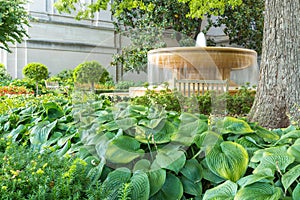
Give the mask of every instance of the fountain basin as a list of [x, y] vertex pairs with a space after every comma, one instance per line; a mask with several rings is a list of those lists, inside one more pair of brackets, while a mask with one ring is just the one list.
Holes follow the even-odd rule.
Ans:
[[244, 69], [248, 67], [257, 65], [257, 53], [253, 50], [241, 48], [225, 47], [172, 47], [170, 48], [165, 48], [155, 49], [148, 52], [148, 67], [155, 67], [167, 69], [171, 70], [173, 74], [173, 78], [180, 79], [187, 79], [220, 80], [230, 80], [230, 71], [235, 70]]

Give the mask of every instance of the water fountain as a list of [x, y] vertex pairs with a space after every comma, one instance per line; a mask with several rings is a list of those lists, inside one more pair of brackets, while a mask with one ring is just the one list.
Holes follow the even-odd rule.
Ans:
[[[155, 49], [148, 52], [148, 79], [151, 84], [158, 84], [169, 80], [171, 86], [174, 79], [203, 80], [230, 80], [230, 86], [236, 87], [237, 85], [234, 80], [231, 80], [231, 71], [240, 70], [251, 67], [257, 68], [257, 53], [252, 50], [243, 48], [225, 47], [207, 47], [205, 38], [203, 33], [200, 33], [197, 38], [196, 46], [192, 47], [174, 47]], [[254, 74], [253, 78], [257, 78], [258, 74]], [[251, 82], [250, 80], [246, 80], [242, 77], [244, 81]]]

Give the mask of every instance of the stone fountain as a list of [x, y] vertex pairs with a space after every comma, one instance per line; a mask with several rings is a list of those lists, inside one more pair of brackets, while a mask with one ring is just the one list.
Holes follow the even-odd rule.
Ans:
[[[148, 52], [148, 79], [151, 84], [158, 84], [164, 82], [170, 82], [171, 87], [174, 79], [181, 80], [179, 79], [200, 80], [226, 80], [230, 81], [230, 86], [238, 86], [235, 80], [231, 80], [231, 75], [233, 71], [246, 69], [251, 67], [257, 70], [257, 53], [253, 50], [243, 48], [225, 47], [207, 47], [205, 38], [203, 33], [200, 33], [197, 38], [195, 47], [174, 47], [154, 49]], [[246, 80], [247, 70], [245, 75], [237, 75], [239, 79], [245, 82], [251, 82], [250, 80]], [[253, 74], [253, 78], [257, 79], [258, 74]]]

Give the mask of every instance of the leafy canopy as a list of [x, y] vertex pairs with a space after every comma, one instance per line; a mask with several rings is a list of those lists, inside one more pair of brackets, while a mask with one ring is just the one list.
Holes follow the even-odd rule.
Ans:
[[16, 0], [12, 1], [4, 0], [0, 0], [0, 48], [5, 50], [9, 52], [11, 52], [8, 45], [10, 43], [15, 44], [15, 42], [21, 43], [22, 42], [24, 37], [28, 36], [26, 32], [26, 26], [29, 26], [29, 15], [24, 7], [27, 2], [27, 0]]

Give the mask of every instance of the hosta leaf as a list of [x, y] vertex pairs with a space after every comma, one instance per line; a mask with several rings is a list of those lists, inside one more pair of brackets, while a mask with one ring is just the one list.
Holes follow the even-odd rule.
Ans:
[[5, 136], [10, 137], [11, 137], [12, 141], [16, 141], [20, 134], [22, 134], [27, 131], [28, 127], [22, 124], [18, 125], [18, 127], [14, 129]]
[[249, 125], [249, 124], [242, 120], [231, 117], [225, 117], [223, 121], [223, 127], [221, 129], [221, 133], [224, 134], [230, 133], [237, 134], [245, 134], [252, 133], [254, 132]]
[[299, 164], [300, 162], [300, 138], [298, 139], [297, 139], [293, 145], [288, 148], [287, 153], [295, 158], [295, 162], [296, 160]]
[[125, 131], [126, 130], [136, 125], [137, 124], [137, 120], [135, 118], [129, 117], [128, 118], [120, 119], [115, 120], [115, 121], [119, 128]]
[[184, 193], [189, 194], [195, 196], [201, 196], [202, 192], [202, 185], [201, 181], [197, 182], [192, 181], [183, 176], [184, 177], [180, 177], [180, 179], [182, 183], [184, 189]]
[[177, 174], [181, 169], [184, 166], [186, 159], [184, 152], [176, 148], [172, 148], [172, 146], [169, 150], [168, 147], [167, 148], [159, 150], [154, 161], [155, 165], [159, 166], [161, 168], [168, 169], [175, 172]]
[[160, 190], [165, 182], [166, 178], [166, 170], [164, 169], [153, 169], [151, 168], [151, 164], [149, 160], [142, 159], [137, 162], [134, 167], [134, 171], [140, 170], [146, 172], [149, 180], [150, 186], [150, 192], [149, 196], [152, 196]]
[[139, 121], [139, 125], [142, 125], [146, 127], [154, 130], [154, 129], [159, 131], [159, 130], [163, 128], [164, 124], [166, 119], [164, 117], [162, 118], [154, 119], [148, 120], [150, 119], [143, 119]]
[[253, 184], [240, 189], [237, 193], [234, 199], [235, 200], [278, 200], [281, 198], [282, 194], [280, 188], [274, 186], [267, 183], [255, 183]]
[[183, 194], [183, 187], [181, 181], [174, 175], [170, 173], [167, 173], [166, 180], [164, 184], [160, 190], [154, 195], [149, 199], [152, 200], [160, 200], [175, 199], [173, 200], [181, 199], [181, 198]]
[[213, 188], [206, 191], [203, 197], [203, 200], [233, 200], [235, 195], [237, 191], [237, 184], [233, 182], [228, 180], [229, 181], [224, 182], [224, 183], [217, 186]]
[[65, 135], [65, 136], [60, 138], [57, 143], [59, 145], [57, 146], [62, 146], [63, 145], [69, 140], [73, 138], [76, 134], [73, 134], [69, 135]]
[[202, 185], [201, 181], [202, 177], [202, 168], [199, 162], [195, 159], [189, 159], [191, 160], [187, 160], [184, 166], [181, 170], [180, 172], [183, 176], [180, 178], [184, 188], [184, 192], [195, 196], [200, 196], [202, 193]]
[[223, 140], [222, 136], [212, 131], [206, 131], [200, 135], [196, 135], [194, 141], [198, 148], [202, 149], [206, 153], [207, 153], [217, 145], [220, 145], [221, 142], [223, 142]]
[[294, 200], [299, 199], [300, 199], [300, 183], [298, 183], [296, 187], [295, 187], [293, 191], [292, 196]]
[[51, 131], [54, 129], [57, 123], [57, 121], [52, 121], [54, 122], [50, 123], [48, 121], [44, 121], [39, 123], [30, 130], [30, 134], [29, 136], [31, 144], [33, 148], [39, 151], [42, 145], [47, 141]]
[[130, 162], [137, 158], [142, 157], [144, 153], [144, 152], [140, 147], [140, 143], [133, 138], [132, 138], [128, 136], [119, 136], [119, 137], [115, 139], [111, 142], [108, 145], [107, 150], [105, 156], [106, 159], [113, 163], [120, 163], [125, 164]]
[[255, 133], [260, 137], [266, 142], [274, 142], [278, 140], [279, 140], [280, 136], [279, 138], [279, 135], [262, 127], [258, 126], [256, 127], [255, 128]]
[[298, 139], [300, 136], [300, 130], [295, 130], [291, 131], [281, 136], [280, 140], [278, 141], [283, 141], [287, 139]]
[[64, 116], [64, 112], [62, 108], [60, 106], [53, 102], [46, 102], [48, 103], [44, 103], [43, 106], [46, 112], [48, 119], [53, 120], [57, 119], [63, 116]]
[[272, 170], [268, 168], [261, 170], [259, 173], [251, 175], [246, 176], [240, 179], [237, 183], [242, 187], [244, 187], [252, 184], [258, 182], [271, 182], [274, 178], [274, 176]]
[[198, 120], [199, 120], [199, 116], [198, 118], [196, 115], [188, 113], [182, 113], [180, 116], [181, 123], [186, 124], [194, 122]]
[[198, 119], [191, 122], [181, 122], [178, 131], [179, 132], [172, 137], [172, 141], [180, 143], [186, 146], [190, 146], [194, 141], [194, 139], [197, 134], [201, 134], [202, 132], [206, 131], [208, 127], [206, 123], [199, 119]]
[[287, 166], [294, 162], [295, 158], [287, 153], [286, 146], [281, 146], [277, 147], [274, 147], [263, 149], [256, 151], [251, 159], [251, 162], [260, 162], [253, 172], [254, 173], [259, 173], [262, 169], [269, 168], [274, 171], [278, 169], [284, 172]]
[[214, 148], [209, 152], [208, 153], [206, 157], [206, 161], [208, 166], [211, 171], [221, 177], [231, 181], [235, 182], [241, 178], [244, 174], [245, 173], [248, 166], [248, 162], [249, 160], [247, 151], [239, 144], [230, 141], [226, 141], [221, 143], [219, 147], [218, 146]]
[[203, 173], [203, 179], [207, 180], [214, 184], [219, 184], [223, 182], [224, 182], [224, 178], [222, 178], [218, 176], [209, 169], [206, 162], [206, 159], [204, 159], [201, 161], [201, 165], [203, 168], [202, 175]]
[[172, 135], [176, 134], [176, 129], [174, 125], [170, 122], [169, 121], [165, 121], [162, 129], [158, 130], [151, 129], [146, 127], [140, 126], [136, 128], [136, 134], [135, 136], [136, 140], [137, 140], [143, 143], [157, 144], [161, 144], [170, 142], [171, 140]]
[[145, 173], [141, 171], [138, 171], [134, 173], [130, 180], [130, 189], [131, 187], [130, 195], [131, 199], [140, 200], [148, 200], [149, 198], [150, 190], [150, 186], [148, 178], [146, 174], [147, 173]]
[[115, 170], [111, 172], [110, 172], [105, 180], [102, 184], [102, 195], [108, 199], [117, 199], [118, 193], [119, 188], [123, 185], [122, 184], [126, 183], [130, 180], [131, 174], [130, 170], [127, 168], [119, 168]]
[[297, 180], [300, 175], [300, 165], [298, 165], [292, 168], [282, 176], [282, 180], [281, 181], [283, 186], [286, 192], [287, 190], [295, 180]]
[[202, 168], [199, 162], [195, 159], [189, 159], [191, 160], [187, 160], [184, 166], [181, 170], [180, 173], [188, 179], [194, 182], [200, 182], [202, 178]]

